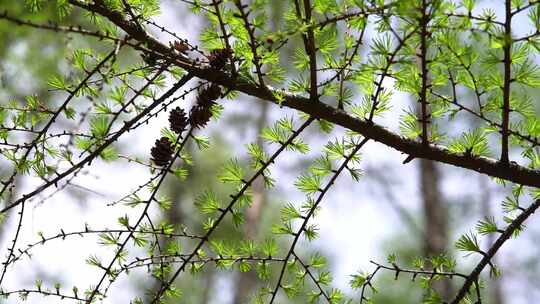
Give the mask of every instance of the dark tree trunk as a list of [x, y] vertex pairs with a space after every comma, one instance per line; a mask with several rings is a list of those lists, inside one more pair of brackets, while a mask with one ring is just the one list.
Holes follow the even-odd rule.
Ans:
[[[252, 204], [246, 211], [246, 216], [244, 226], [244, 234], [246, 239], [252, 240], [256, 241], [263, 209], [266, 201], [266, 195], [263, 178], [259, 177], [253, 182], [252, 189]], [[256, 287], [257, 277], [255, 271], [253, 270], [244, 273], [240, 273], [237, 282], [234, 303], [248, 303], [250, 296]], [[268, 108], [268, 103], [261, 103], [260, 110], [260, 115], [257, 121], [257, 144], [262, 147], [263, 142], [259, 135], [266, 124]]]
[[[440, 189], [440, 174], [435, 163], [429, 160], [419, 160], [420, 168], [420, 181], [423, 207], [424, 211], [425, 230], [424, 239], [424, 253], [426, 257], [434, 257], [446, 253], [448, 242], [448, 220], [447, 212]], [[452, 295], [452, 288], [450, 280], [445, 279], [440, 281], [436, 281], [433, 286], [436, 291], [445, 299], [449, 299]]]

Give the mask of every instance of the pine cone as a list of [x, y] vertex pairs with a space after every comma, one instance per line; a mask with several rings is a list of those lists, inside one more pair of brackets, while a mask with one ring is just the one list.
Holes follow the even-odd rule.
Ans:
[[172, 144], [167, 137], [163, 137], [156, 141], [154, 147], [152, 147], [151, 152], [152, 160], [155, 164], [159, 166], [163, 166], [167, 165], [172, 158], [173, 150]]
[[232, 56], [232, 51], [228, 49], [224, 48], [225, 49], [218, 49], [212, 50], [209, 56], [208, 55], [209, 65], [212, 67], [216, 69], [220, 70], [224, 68], [226, 64], [228, 59]]
[[221, 95], [221, 87], [218, 85], [212, 83], [212, 84], [202, 87], [199, 91], [197, 97], [197, 103], [193, 107], [190, 112], [189, 122], [193, 128], [201, 128], [205, 126], [208, 122], [212, 116], [211, 107], [216, 104], [215, 100], [217, 100]]
[[184, 54], [190, 49], [189, 45], [185, 42], [180, 40], [177, 40], [172, 44], [174, 48], [175, 49], [179, 52]]
[[190, 112], [190, 123], [192, 127], [197, 128], [201, 128], [205, 126], [209, 121], [212, 116], [211, 107], [211, 106], [215, 104], [215, 102], [211, 101], [207, 104], [198, 104], [193, 107]]
[[211, 85], [204, 87], [198, 93], [197, 100], [197, 104], [205, 105], [209, 105], [211, 104], [221, 96], [221, 88], [217, 85], [212, 83]]
[[182, 108], [178, 107], [177, 107], [171, 111], [169, 117], [170, 126], [171, 130], [178, 134], [182, 133], [186, 127], [188, 123], [188, 119], [185, 112]]

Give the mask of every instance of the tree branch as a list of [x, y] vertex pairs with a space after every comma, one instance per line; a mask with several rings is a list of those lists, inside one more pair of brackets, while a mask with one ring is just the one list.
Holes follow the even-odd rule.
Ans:
[[488, 251], [484, 254], [482, 259], [468, 276], [465, 282], [454, 299], [450, 304], [458, 304], [465, 297], [473, 283], [477, 281], [480, 274], [485, 267], [491, 263], [491, 260], [506, 241], [510, 239], [515, 231], [540, 207], [540, 199], [537, 199], [533, 204], [526, 209], [515, 219], [510, 224], [493, 244]]
[[89, 163], [93, 160], [110, 145], [117, 141], [120, 136], [129, 131], [133, 125], [149, 113], [156, 107], [161, 104], [170, 97], [187, 82], [192, 79], [193, 75], [189, 74], [178, 81], [175, 85], [136, 116], [132, 119], [124, 123], [121, 129], [108, 139], [85, 158], [51, 180], [43, 184], [32, 191], [24, 195], [20, 198], [9, 204], [0, 210], [0, 214], [4, 213], [16, 206], [24, 202], [40, 193], [44, 190], [56, 184], [64, 178]]
[[508, 151], [509, 128], [510, 104], [511, 69], [512, 62], [511, 55], [512, 42], [511, 35], [511, 23], [512, 19], [511, 8], [511, 0], [505, 0], [505, 11], [506, 17], [504, 27], [505, 31], [503, 40], [504, 46], [503, 45], [504, 58], [503, 60], [504, 68], [503, 97], [502, 120], [502, 125], [501, 158], [501, 162], [508, 163], [509, 160]]
[[293, 132], [285, 142], [271, 155], [269, 159], [265, 161], [261, 168], [256, 171], [249, 180], [245, 181], [244, 184], [236, 194], [231, 196], [231, 200], [225, 209], [224, 208], [219, 217], [215, 220], [213, 224], [208, 230], [201, 240], [195, 247], [189, 255], [168, 281], [164, 283], [151, 302], [153, 304], [158, 303], [163, 295], [170, 287], [174, 281], [185, 269], [190, 262], [209, 239], [215, 230], [238, 201], [258, 177], [264, 174], [265, 171], [286, 148], [313, 122], [314, 118], [308, 118], [297, 130]]
[[359, 144], [355, 146], [351, 153], [345, 158], [337, 169], [336, 169], [324, 188], [320, 190], [320, 192], [316, 200], [305, 216], [303, 221], [300, 227], [294, 235], [294, 239], [290, 246], [287, 254], [282, 265], [278, 279], [274, 289], [271, 294], [271, 298], [269, 304], [274, 303], [279, 290], [282, 286], [282, 282], [288, 262], [290, 258], [294, 253], [295, 247], [300, 238], [303, 234], [306, 229], [308, 223], [311, 218], [314, 214], [325, 195], [326, 195], [336, 180], [347, 166], [349, 162], [356, 154], [367, 142], [370, 139], [364, 138]]
[[312, 100], [298, 95], [291, 94], [285, 91], [271, 88], [261, 88], [239, 77], [235, 78], [224, 72], [202, 67], [185, 57], [177, 54], [154, 38], [142, 32], [137, 32], [137, 28], [124, 20], [121, 14], [111, 11], [105, 7], [97, 5], [87, 5], [75, 0], [70, 0], [71, 3], [84, 9], [89, 10], [104, 16], [128, 33], [133, 38], [145, 43], [147, 48], [140, 46], [139, 50], [145, 50], [170, 60], [177, 66], [186, 69], [195, 76], [270, 102], [301, 111], [318, 119], [323, 119], [359, 133], [364, 136], [378, 142], [382, 143], [399, 151], [417, 158], [424, 158], [471, 170], [527, 186], [540, 187], [540, 171], [531, 169], [512, 163], [503, 163], [493, 159], [482, 157], [476, 157], [463, 153], [453, 153], [442, 147], [434, 144], [424, 145], [414, 140], [408, 139], [387, 130], [381, 126], [352, 116], [346, 112], [336, 109], [316, 100]]
[[[310, 79], [310, 97], [313, 101], [318, 100], [317, 85], [317, 64], [316, 57], [315, 40], [314, 35], [313, 28], [309, 27], [307, 30], [307, 34], [302, 34], [302, 37], [305, 50], [309, 57]], [[295, 11], [298, 19], [305, 21], [303, 22], [311, 23], [311, 5], [309, 0], [303, 0], [304, 12], [305, 16], [303, 18], [302, 15], [299, 0], [294, 0], [295, 7]]]
[[429, 22], [427, 12], [427, 4], [426, 0], [423, 0], [422, 2], [420, 22], [420, 46], [419, 48], [420, 54], [417, 54], [419, 61], [419, 66], [421, 73], [421, 89], [420, 93], [421, 113], [421, 118], [422, 132], [421, 137], [423, 145], [428, 145], [429, 143], [428, 125], [430, 120], [430, 116], [428, 112], [428, 103], [427, 98], [429, 82], [429, 78], [427, 64], [428, 49], [427, 40], [429, 33], [428, 34], [427, 23]]

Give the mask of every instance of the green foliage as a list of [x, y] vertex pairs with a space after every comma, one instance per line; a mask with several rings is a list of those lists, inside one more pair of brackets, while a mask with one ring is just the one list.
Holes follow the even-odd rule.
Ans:
[[481, 130], [476, 129], [471, 132], [464, 133], [461, 137], [452, 142], [448, 147], [450, 151], [457, 153], [463, 153], [474, 156], [490, 156], [489, 147], [486, 136]]
[[461, 236], [456, 243], [456, 248], [462, 251], [467, 252], [481, 252], [478, 241], [475, 235], [471, 233], [472, 234], [466, 234]]
[[483, 220], [479, 221], [476, 227], [477, 232], [482, 235], [485, 235], [494, 233], [499, 232], [499, 230], [497, 226], [493, 217], [487, 217]]
[[[386, 271], [396, 280], [410, 274], [423, 303], [443, 303], [434, 282], [463, 276], [455, 272], [458, 262], [448, 254], [406, 260], [411, 269], [400, 266], [401, 254], [389, 254], [385, 265], [374, 262], [374, 272], [358, 272], [350, 276], [351, 293], [346, 294], [333, 283], [332, 263], [321, 253], [312, 250], [321, 230], [316, 218], [341, 175], [348, 173], [355, 182], [363, 182], [360, 152], [366, 142], [375, 140], [414, 157], [425, 158], [488, 174], [513, 188], [502, 203], [502, 221], [493, 215], [476, 222], [475, 230], [460, 236], [454, 244], [459, 251], [480, 256], [492, 275], [501, 275], [480, 238], [491, 235], [504, 242], [525, 230], [522, 218], [531, 215], [540, 191], [530, 185], [538, 185], [540, 123], [537, 98], [540, 85], [540, 68], [536, 60], [540, 51], [540, 6], [537, 1], [509, 1], [503, 18], [490, 2], [480, 8], [479, 1], [389, 1], [323, 0], [278, 2], [265, 0], [245, 1], [182, 1], [172, 4], [156, 0], [51, 1], [27, 0], [2, 3], [8, 12], [0, 14], [1, 53], [6, 74], [2, 79], [0, 114], [0, 199], [4, 213], [20, 206], [18, 226], [7, 253], [0, 280], [31, 249], [57, 239], [94, 234], [109, 256], [90, 252], [85, 262], [101, 274], [100, 280], [82, 292], [75, 286], [69, 294], [58, 284], [36, 280], [32, 290], [0, 291], [1, 296], [16, 294], [24, 301], [33, 293], [88, 303], [103, 300], [121, 275], [145, 268], [148, 276], [157, 280], [158, 286], [134, 296], [132, 303], [200, 302], [199, 295], [208, 292], [202, 283], [229, 272], [252, 276], [255, 303], [367, 303], [384, 302], [383, 287], [374, 277]], [[78, 177], [92, 172], [95, 158], [110, 172], [128, 164], [147, 169], [148, 180], [106, 206], [126, 209], [111, 228], [60, 233], [51, 237], [39, 232], [37, 242], [22, 248], [20, 233], [26, 226], [24, 210], [37, 197], [54, 198], [47, 189], [78, 187], [95, 196], [94, 190], [77, 184]], [[205, 21], [193, 42], [163, 26], [159, 17], [177, 6]], [[252, 128], [252, 109], [246, 106], [237, 117], [225, 112], [241, 93], [279, 105], [262, 116], [277, 116], [276, 122], [267, 126], [263, 119]], [[277, 166], [295, 160], [293, 186], [302, 197], [295, 201], [283, 197]], [[224, 144], [227, 120], [243, 128], [236, 144]], [[480, 302], [474, 293], [479, 279], [465, 276], [471, 287], [459, 303]], [[19, 193], [17, 183], [21, 177], [34, 178], [41, 184], [28, 192]], [[169, 110], [178, 105], [185, 110], [186, 117], [174, 117]], [[528, 33], [517, 32], [516, 23], [526, 24]], [[134, 143], [146, 146], [148, 153], [140, 155]], [[282, 108], [291, 108], [301, 113], [285, 112]], [[471, 118], [475, 126], [463, 126]]]

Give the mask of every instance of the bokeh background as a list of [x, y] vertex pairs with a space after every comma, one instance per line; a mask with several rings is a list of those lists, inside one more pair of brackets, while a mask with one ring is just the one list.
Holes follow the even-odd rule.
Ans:
[[[348, 287], [351, 275], [359, 271], [370, 271], [375, 267], [370, 261], [385, 262], [388, 255], [395, 252], [401, 265], [409, 265], [414, 257], [437, 254], [446, 251], [461, 262], [457, 270], [467, 271], [479, 256], [464, 257], [452, 247], [458, 236], [473, 229], [477, 221], [487, 215], [502, 219], [500, 203], [511, 189], [473, 172], [419, 160], [402, 165], [405, 155], [376, 143], [369, 143], [362, 151], [364, 177], [356, 183], [347, 175], [341, 176], [322, 204], [322, 209], [314, 221], [319, 227], [320, 238], [310, 243], [301, 241], [302, 252], [319, 252], [326, 257], [333, 276], [333, 285], [353, 297], [360, 295]], [[152, 175], [146, 166], [127, 161], [127, 157], [148, 160], [150, 149], [161, 128], [167, 126], [167, 115], [163, 114], [146, 127], [130, 134], [118, 143], [121, 159], [110, 163], [99, 161], [84, 170], [59, 192], [47, 191], [31, 203], [24, 217], [24, 225], [20, 239], [21, 246], [39, 240], [39, 234], [52, 235], [60, 231], [83, 231], [85, 225], [96, 229], [117, 227], [117, 217], [138, 213], [120, 204], [106, 207], [142, 184]], [[243, 163], [248, 163], [245, 145], [251, 142], [262, 142], [258, 135], [263, 127], [284, 116], [298, 117], [297, 113], [265, 103], [247, 100], [252, 97], [241, 96], [234, 100], [225, 100], [223, 118], [213, 122], [202, 132], [211, 138], [211, 147], [203, 152], [190, 144], [197, 166], [189, 167], [190, 177], [184, 183], [170, 178], [164, 191], [172, 198], [173, 206], [169, 211], [153, 210], [152, 217], [195, 228], [201, 217], [193, 203], [197, 194], [209, 187], [226, 197], [229, 190], [216, 181], [217, 170], [231, 157], [236, 157]], [[23, 102], [26, 95], [37, 95], [46, 104], [57, 105], [62, 95], [48, 89], [47, 80], [52, 74], [69, 71], [71, 49], [79, 47], [102, 48], [94, 39], [26, 28], [0, 20], [0, 104], [5, 107], [10, 101]], [[38, 277], [46, 287], [59, 282], [68, 289], [75, 285], [81, 289], [95, 283], [101, 273], [84, 262], [91, 254], [107, 260], [113, 253], [98, 244], [98, 237], [84, 236], [54, 241], [32, 249], [32, 258], [24, 258], [9, 269], [3, 288], [16, 289], [33, 286]], [[220, 229], [220, 234], [236, 239], [248, 237], [261, 240], [271, 236], [271, 223], [279, 219], [279, 208], [285, 203], [301, 204], [305, 197], [293, 186], [295, 179], [319, 153], [325, 143], [344, 134], [344, 130], [336, 127], [331, 134], [323, 134], [312, 127], [303, 137], [312, 147], [306, 156], [290, 152], [280, 157], [272, 171], [278, 185], [270, 190], [255, 186], [251, 217], [240, 230], [231, 226]], [[527, 223], [527, 232], [505, 245], [496, 260], [504, 275], [497, 279], [486, 276], [485, 303], [500, 304], [537, 303], [540, 298], [540, 271], [538, 244], [540, 240], [540, 221], [533, 216]], [[242, 274], [234, 271], [219, 271], [209, 267], [197, 276], [183, 276], [176, 282], [185, 291], [180, 303], [240, 303], [259, 287], [253, 273]], [[195, 43], [207, 23], [203, 16], [193, 15], [181, 1], [167, 0], [162, 2], [161, 14], [154, 21]], [[395, 281], [392, 273], [378, 275], [375, 285], [380, 292], [374, 296], [375, 303], [391, 304], [419, 303], [423, 293], [406, 275]], [[142, 269], [120, 277], [103, 303], [127, 303], [136, 296], [145, 297], [144, 290], [159, 287]], [[32, 15], [24, 8], [24, 1], [0, 0], [0, 9], [22, 18], [42, 22], [58, 19], [53, 9], [48, 9]], [[415, 105], [409, 96], [395, 92], [392, 101], [392, 111], [382, 119], [384, 125], [398, 131], [401, 111]], [[7, 249], [15, 229], [17, 216], [10, 216], [0, 227], [0, 249]], [[275, 25], [282, 22], [285, 1], [270, 1], [269, 15]], [[39, 179], [18, 178], [15, 195], [24, 193], [39, 184]], [[58, 299], [30, 295], [27, 303], [58, 303]], [[72, 24], [84, 22], [80, 13], [74, 13], [61, 22]], [[128, 63], [142, 60], [136, 53], [125, 52], [122, 59]], [[173, 37], [150, 27], [150, 31], [163, 41], [173, 41]], [[502, 16], [502, 10], [489, 1], [481, 1], [477, 9], [489, 6]], [[440, 288], [445, 292], [455, 291], [459, 285], [445, 282]], [[474, 125], [476, 121], [458, 118], [464, 131]], [[74, 122], [60, 121], [55, 128], [77, 128]], [[282, 298], [279, 303], [303, 303], [304, 299], [293, 300]], [[285, 249], [291, 239], [283, 236], [278, 240]], [[527, 25], [516, 22], [517, 31], [527, 32]], [[292, 57], [293, 48], [283, 50], [284, 59]], [[190, 95], [180, 106], [187, 108], [194, 96]], [[366, 40], [366, 48], [376, 33], [369, 31]], [[481, 244], [486, 247], [493, 239], [481, 238]], [[0, 175], [9, 172], [0, 161]], [[17, 298], [13, 297], [1, 303], [19, 303]], [[85, 100], [81, 99], [76, 106], [83, 110]], [[277, 147], [264, 146], [269, 152]], [[386, 86], [391, 87], [393, 81], [387, 81]], [[24, 140], [28, 134], [18, 134]]]

